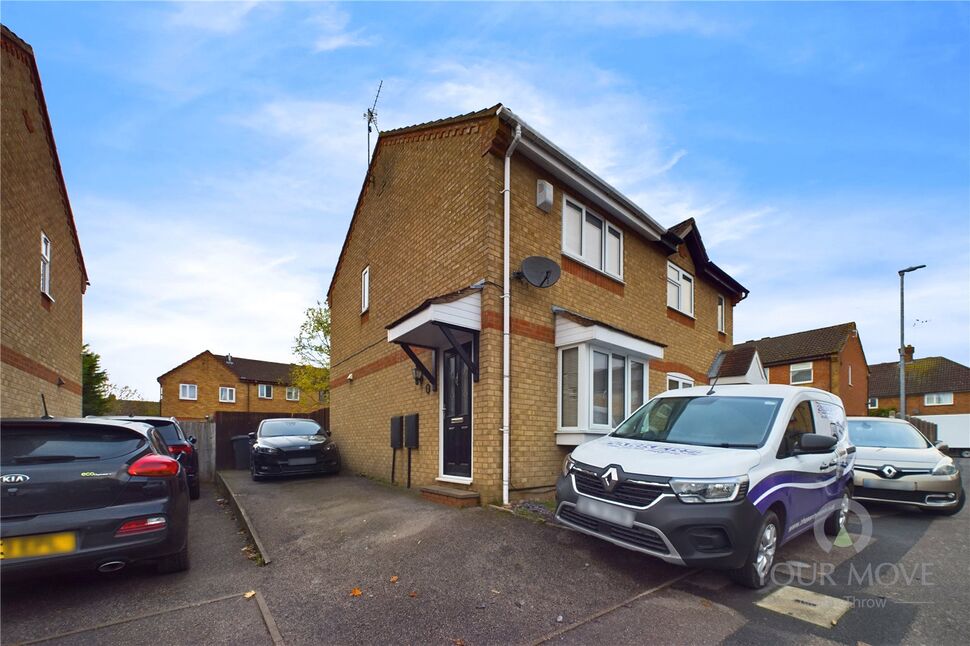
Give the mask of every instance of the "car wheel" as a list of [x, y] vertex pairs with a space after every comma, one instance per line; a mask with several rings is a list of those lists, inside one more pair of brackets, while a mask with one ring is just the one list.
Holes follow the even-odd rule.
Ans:
[[825, 521], [824, 528], [825, 533], [829, 536], [837, 536], [845, 525], [847, 518], [851, 496], [848, 487], [844, 490], [837, 509], [833, 511]]
[[158, 574], [170, 574], [187, 570], [190, 568], [188, 545], [179, 552], [157, 561], [156, 570]]
[[765, 516], [759, 530], [755, 535], [754, 541], [745, 564], [740, 568], [729, 573], [733, 580], [743, 586], [755, 589], [761, 589], [768, 583], [781, 532], [778, 518], [774, 512], [769, 511]]
[[190, 483], [189, 488], [189, 494], [191, 500], [196, 500], [200, 498], [200, 484], [197, 478], [194, 482]]
[[966, 458], [970, 458], [970, 449], [962, 449], [960, 452], [960, 457]]
[[936, 515], [951, 516], [960, 512], [963, 508], [965, 503], [966, 495], [965, 491], [961, 489], [957, 503], [955, 506], [947, 508], [931, 509], [925, 509], [928, 511]]

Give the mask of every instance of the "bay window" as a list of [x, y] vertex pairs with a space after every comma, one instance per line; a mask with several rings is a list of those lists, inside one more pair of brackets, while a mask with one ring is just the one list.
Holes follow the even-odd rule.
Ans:
[[646, 400], [647, 383], [646, 358], [639, 355], [626, 353], [587, 343], [583, 343], [572, 347], [560, 348], [559, 354], [559, 428], [586, 431], [596, 428], [600, 433], [607, 432], [617, 426]]
[[579, 261], [616, 278], [622, 278], [623, 236], [622, 231], [573, 200], [566, 198], [563, 204], [562, 227], [562, 252]]

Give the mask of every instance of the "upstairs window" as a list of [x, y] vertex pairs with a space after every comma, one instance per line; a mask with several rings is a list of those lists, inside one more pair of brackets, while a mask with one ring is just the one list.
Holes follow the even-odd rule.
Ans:
[[286, 387], [285, 398], [288, 401], [299, 401], [300, 397], [300, 392], [299, 388], [295, 387]]
[[273, 386], [266, 384], [258, 384], [258, 398], [263, 399], [273, 399]]
[[600, 271], [617, 278], [622, 278], [623, 238], [622, 231], [608, 223], [602, 218], [592, 213], [579, 203], [567, 198], [564, 202], [562, 228], [562, 248], [564, 253]]
[[184, 400], [197, 400], [197, 384], [183, 384], [185, 383], [179, 385], [179, 399]]
[[667, 271], [667, 306], [690, 316], [694, 316], [694, 297], [693, 276], [672, 263], [668, 262]]
[[790, 384], [804, 384], [813, 382], [813, 366], [812, 362], [801, 363], [791, 364], [790, 369]]
[[51, 297], [51, 243], [49, 238], [42, 231], [41, 236], [41, 249], [40, 272], [40, 290], [45, 296]]
[[222, 403], [235, 403], [236, 399], [236, 389], [233, 387], [219, 387], [219, 401]]
[[924, 395], [924, 405], [928, 406], [949, 405], [953, 404], [953, 392], [939, 392], [937, 393], [928, 393]]
[[361, 312], [362, 314], [368, 311], [369, 307], [369, 266], [364, 268], [361, 274]]
[[724, 297], [718, 294], [717, 299], [717, 331], [724, 334], [726, 330], [726, 302]]

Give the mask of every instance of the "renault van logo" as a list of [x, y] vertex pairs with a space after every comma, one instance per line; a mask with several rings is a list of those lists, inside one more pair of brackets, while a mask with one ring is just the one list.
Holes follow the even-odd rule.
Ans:
[[880, 469], [880, 473], [886, 478], [892, 479], [898, 474], [898, 470], [891, 465], [885, 465]]
[[0, 481], [4, 484], [12, 484], [25, 483], [30, 479], [29, 476], [22, 474], [6, 474], [1, 476], [0, 477]]
[[616, 467], [610, 467], [600, 476], [605, 492], [612, 492], [618, 483], [619, 479], [618, 473]]

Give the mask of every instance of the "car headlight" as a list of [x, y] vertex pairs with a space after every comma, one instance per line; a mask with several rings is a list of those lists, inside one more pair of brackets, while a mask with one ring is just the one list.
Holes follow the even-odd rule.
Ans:
[[739, 477], [711, 479], [671, 479], [669, 484], [682, 502], [687, 503], [709, 503], [728, 502], [737, 499], [741, 490], [747, 488], [748, 476]]
[[276, 454], [281, 453], [279, 449], [272, 447], [267, 447], [257, 446], [255, 449], [257, 453], [266, 454]]
[[575, 464], [571, 457], [571, 453], [565, 457], [562, 466], [562, 472], [563, 476], [568, 476], [572, 469]]
[[931, 475], [942, 476], [951, 476], [959, 474], [958, 468], [957, 468], [950, 459], [946, 459], [939, 462], [934, 468]]

